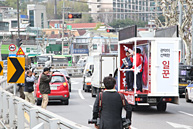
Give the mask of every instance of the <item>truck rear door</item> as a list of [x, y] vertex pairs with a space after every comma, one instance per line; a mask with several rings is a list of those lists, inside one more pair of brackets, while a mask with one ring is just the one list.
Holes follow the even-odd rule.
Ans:
[[152, 42], [151, 53], [151, 60], [152, 64], [151, 71], [151, 93], [154, 94], [164, 96], [178, 96], [178, 68], [179, 62], [178, 47], [178, 43], [174, 41], [157, 41], [159, 40]]

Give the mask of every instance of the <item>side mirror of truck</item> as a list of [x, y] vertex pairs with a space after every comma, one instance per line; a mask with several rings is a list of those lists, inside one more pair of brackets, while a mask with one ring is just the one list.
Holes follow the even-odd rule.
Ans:
[[72, 74], [69, 74], [69, 76], [72, 76]]

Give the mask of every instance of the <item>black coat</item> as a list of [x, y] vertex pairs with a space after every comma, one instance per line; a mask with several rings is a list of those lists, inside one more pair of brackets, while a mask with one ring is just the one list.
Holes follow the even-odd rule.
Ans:
[[[126, 118], [131, 120], [132, 110], [131, 104], [130, 106], [127, 101], [126, 99], [125, 102], [125, 106], [123, 106], [122, 100], [120, 94], [115, 91], [114, 92], [110, 91], [107, 91], [103, 93], [102, 100], [101, 120], [100, 121], [100, 129], [122, 129], [122, 108], [124, 107], [126, 111]], [[99, 95], [98, 95], [95, 101], [95, 103], [93, 109], [93, 119], [96, 119], [98, 117], [99, 109]]]
[[46, 75], [43, 73], [41, 75], [39, 89], [41, 94], [50, 94], [51, 92], [49, 82], [50, 84], [51, 78], [53, 76]]

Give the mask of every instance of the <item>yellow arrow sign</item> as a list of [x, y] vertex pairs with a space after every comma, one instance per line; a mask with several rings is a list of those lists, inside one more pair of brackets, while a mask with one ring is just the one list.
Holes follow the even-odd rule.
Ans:
[[0, 61], [0, 75], [3, 75], [3, 61]]
[[25, 58], [23, 57], [8, 57], [7, 59], [8, 63], [7, 74], [7, 82], [10, 83], [24, 83], [25, 81]]

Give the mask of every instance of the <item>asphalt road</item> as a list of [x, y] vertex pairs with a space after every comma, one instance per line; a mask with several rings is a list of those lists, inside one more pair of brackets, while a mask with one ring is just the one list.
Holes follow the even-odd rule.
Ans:
[[[178, 105], [173, 104], [169, 104], [168, 103], [166, 112], [158, 112], [155, 107], [143, 107], [137, 108], [134, 112], [133, 110], [132, 121], [132, 125], [133, 129], [193, 129], [193, 103], [189, 103], [185, 102], [185, 98], [180, 98], [180, 104]], [[82, 78], [72, 78], [72, 91], [70, 95], [69, 105], [63, 105], [59, 102], [49, 102], [49, 104], [47, 108], [47, 110], [51, 111], [59, 115], [77, 123], [87, 126], [94, 127], [93, 125], [88, 125], [87, 123], [88, 119], [92, 118], [92, 105], [94, 104], [95, 98], [91, 98], [91, 93], [85, 93], [82, 89]]]

